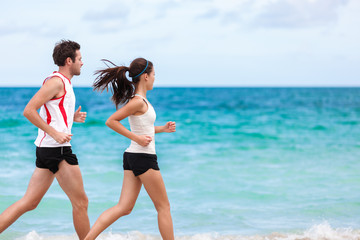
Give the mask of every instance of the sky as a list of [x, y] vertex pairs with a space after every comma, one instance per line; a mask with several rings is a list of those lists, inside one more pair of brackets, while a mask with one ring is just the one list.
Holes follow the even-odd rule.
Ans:
[[62, 39], [69, 39], [80, 43], [84, 65], [81, 75], [73, 78], [73, 86], [91, 86], [95, 78], [94, 71], [107, 67], [100, 60], [106, 58], [119, 65], [129, 65], [134, 58], [143, 57], [153, 62], [156, 74], [155, 86], [171, 87], [175, 86], [214, 87], [218, 86], [233, 87], [244, 87], [351, 86], [360, 86], [360, 0], [132, 0], [104, 0], [98, 1], [86, 0], [70, 0], [54, 1], [37, 0], [25, 1], [13, 0], [1, 2], [2, 13], [0, 17], [0, 86], [40, 86], [45, 78], [59, 67], [53, 64], [52, 53], [55, 43]]

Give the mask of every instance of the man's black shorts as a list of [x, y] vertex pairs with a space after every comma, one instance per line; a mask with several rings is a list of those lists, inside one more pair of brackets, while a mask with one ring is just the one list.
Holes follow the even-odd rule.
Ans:
[[64, 160], [71, 165], [78, 165], [78, 161], [76, 155], [72, 153], [71, 147], [70, 146], [66, 146], [64, 147], [37, 147], [36, 150], [36, 167], [48, 169], [55, 174], [58, 170], [58, 166], [61, 161]]
[[135, 176], [137, 176], [144, 173], [149, 169], [160, 170], [158, 166], [157, 159], [157, 155], [155, 154], [138, 153], [134, 153], [124, 152], [123, 159], [123, 166], [124, 170], [132, 170]]

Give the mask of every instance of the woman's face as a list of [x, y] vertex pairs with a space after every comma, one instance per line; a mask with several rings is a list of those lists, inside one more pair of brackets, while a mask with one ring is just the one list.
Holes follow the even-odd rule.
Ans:
[[153, 89], [153, 85], [155, 80], [155, 72], [154, 67], [153, 67], [151, 72], [145, 75], [147, 75], [146, 81], [147, 79], [146, 83], [147, 81], [147, 88], [148, 90], [152, 90]]

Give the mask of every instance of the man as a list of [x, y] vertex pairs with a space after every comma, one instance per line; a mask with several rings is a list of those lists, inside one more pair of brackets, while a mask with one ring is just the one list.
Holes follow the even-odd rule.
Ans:
[[[41, 88], [33, 97], [26, 106], [23, 114], [30, 122], [39, 128], [37, 139], [35, 140], [36, 150], [36, 167], [30, 181], [25, 195], [18, 201], [5, 210], [0, 216], [0, 233], [2, 232], [18, 219], [23, 214], [28, 211], [35, 209], [49, 188], [55, 178], [72, 203], [73, 213], [73, 223], [79, 239], [83, 239], [89, 231], [90, 227], [89, 221], [87, 213], [88, 201], [84, 188], [81, 174], [76, 155], [72, 153], [70, 141], [72, 137], [71, 130], [73, 122], [85, 122], [86, 112], [81, 112], [81, 105], [75, 112], [75, 97], [72, 86], [71, 80], [74, 75], [80, 75], [80, 71], [83, 64], [79, 44], [75, 42], [62, 40], [61, 42], [57, 43], [54, 49], [53, 54], [54, 63], [59, 66], [59, 70], [46, 78]], [[40, 107], [40, 113], [36, 112]]]

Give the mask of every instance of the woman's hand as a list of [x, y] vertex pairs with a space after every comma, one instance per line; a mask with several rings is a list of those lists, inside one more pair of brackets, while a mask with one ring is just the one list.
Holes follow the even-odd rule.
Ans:
[[164, 132], [171, 133], [171, 132], [175, 132], [176, 130], [176, 123], [171, 121], [167, 122], [164, 126]]
[[136, 142], [140, 145], [144, 147], [145, 147], [150, 144], [150, 143], [152, 140], [153, 139], [149, 136], [145, 135], [138, 135], [136, 140], [134, 141]]
[[166, 125], [160, 126], [155, 126], [155, 133], [160, 133], [164, 132], [171, 133], [176, 131], [176, 123], [171, 121], [170, 121], [165, 124]]

